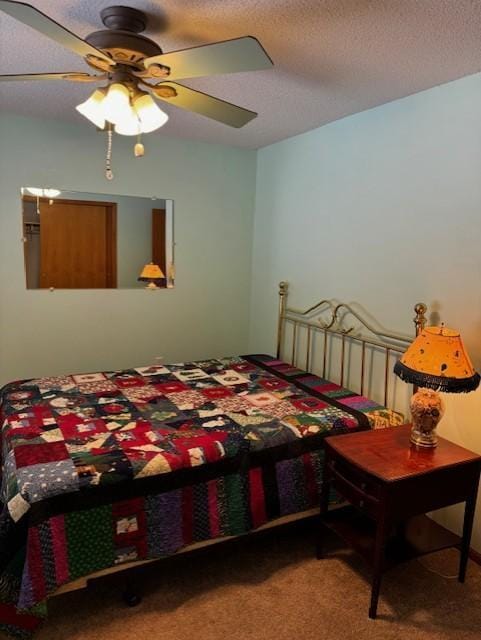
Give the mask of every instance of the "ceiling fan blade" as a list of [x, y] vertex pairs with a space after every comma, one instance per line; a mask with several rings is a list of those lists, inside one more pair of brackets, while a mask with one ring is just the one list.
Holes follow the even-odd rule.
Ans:
[[172, 80], [246, 71], [262, 70], [271, 67], [273, 63], [257, 39], [250, 36], [235, 39], [177, 51], [147, 58], [143, 62], [147, 69], [155, 63], [170, 68], [170, 72], [168, 78]]
[[176, 83], [162, 83], [156, 86], [150, 86], [156, 98], [163, 100], [171, 104], [179, 107], [205, 116], [235, 128], [240, 128], [256, 117], [256, 113], [201, 92]]
[[102, 60], [110, 65], [116, 64], [110, 58], [101, 51], [92, 46], [34, 7], [25, 3], [8, 0], [0, 0], [0, 10], [55, 41], [75, 53], [83, 57], [91, 56]]
[[78, 82], [92, 82], [104, 79], [107, 75], [91, 75], [87, 73], [75, 72], [56, 72], [54, 73], [44, 73], [22, 74], [0, 75], [0, 81], [13, 81], [36, 80], [66, 80]]

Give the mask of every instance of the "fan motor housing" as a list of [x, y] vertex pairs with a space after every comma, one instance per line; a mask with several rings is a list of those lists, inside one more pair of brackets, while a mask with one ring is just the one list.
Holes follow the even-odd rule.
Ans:
[[[145, 30], [147, 23], [147, 17], [143, 12], [130, 7], [118, 6], [112, 6], [102, 10], [101, 14], [102, 22], [108, 29], [93, 32], [85, 38], [88, 43], [104, 52], [116, 62], [134, 67], [138, 69], [142, 68], [142, 59], [162, 54], [162, 50], [156, 42], [140, 34], [140, 32]], [[91, 66], [105, 70], [105, 65], [98, 59], [86, 59]]]

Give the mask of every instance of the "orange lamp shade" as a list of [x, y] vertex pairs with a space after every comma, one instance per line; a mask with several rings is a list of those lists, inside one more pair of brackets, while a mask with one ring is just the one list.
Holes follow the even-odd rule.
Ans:
[[442, 327], [426, 327], [421, 331], [395, 366], [394, 371], [401, 379], [420, 387], [425, 387], [445, 392], [467, 392], [475, 390], [480, 382], [480, 376], [475, 370], [466, 351], [459, 332], [455, 330]]
[[140, 281], [155, 282], [155, 281], [164, 279], [165, 277], [162, 271], [159, 266], [153, 263], [149, 263], [144, 266], [140, 275], [138, 279]]

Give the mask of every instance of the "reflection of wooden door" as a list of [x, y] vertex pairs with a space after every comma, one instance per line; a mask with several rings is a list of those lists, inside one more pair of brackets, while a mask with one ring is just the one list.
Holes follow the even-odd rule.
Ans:
[[41, 201], [40, 208], [40, 287], [69, 288], [116, 288], [116, 203], [82, 201], [55, 200], [50, 204]]
[[160, 267], [165, 276], [167, 276], [166, 269], [166, 209], [152, 209], [152, 262]]

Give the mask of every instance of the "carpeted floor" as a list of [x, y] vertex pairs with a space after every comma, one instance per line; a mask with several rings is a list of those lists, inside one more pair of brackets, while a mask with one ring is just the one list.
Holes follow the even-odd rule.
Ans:
[[369, 620], [367, 614], [370, 591], [368, 570], [360, 558], [341, 546], [334, 536], [329, 539], [330, 558], [318, 561], [314, 558], [312, 528], [305, 525], [300, 529], [269, 533], [211, 548], [193, 555], [179, 556], [142, 569], [143, 602], [135, 608], [128, 608], [121, 602], [123, 579], [113, 575], [91, 584], [88, 589], [54, 598], [49, 603], [50, 619], [36, 636], [36, 640], [228, 640], [280, 640], [298, 638], [305, 640], [355, 639], [388, 640], [403, 638], [414, 640], [445, 638], [477, 640], [481, 639], [481, 568], [470, 561], [466, 585], [443, 578], [427, 570], [426, 566], [446, 574], [455, 574], [458, 557], [457, 551], [449, 550], [415, 561], [399, 566], [384, 575], [378, 620]]

